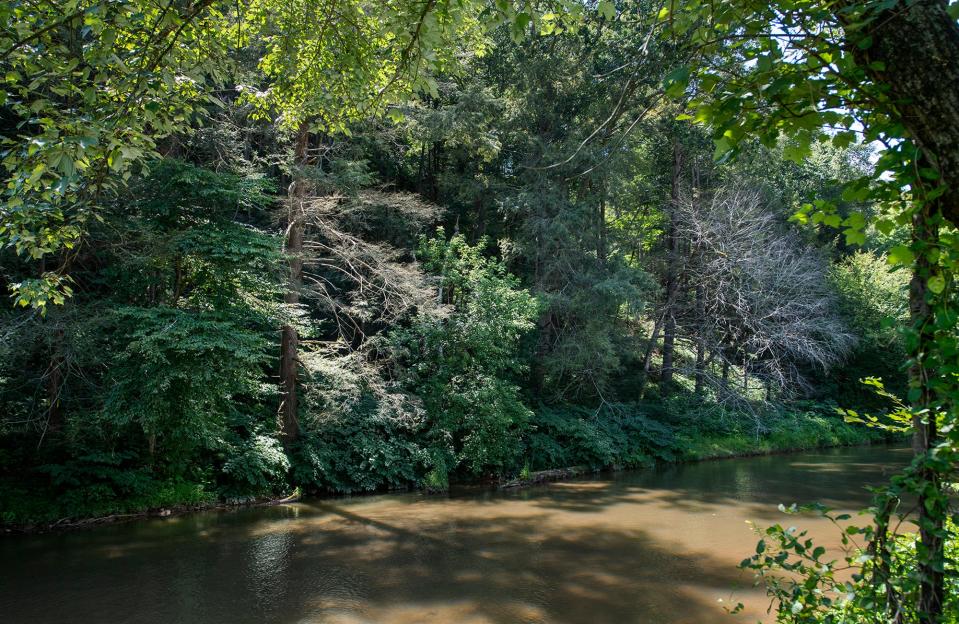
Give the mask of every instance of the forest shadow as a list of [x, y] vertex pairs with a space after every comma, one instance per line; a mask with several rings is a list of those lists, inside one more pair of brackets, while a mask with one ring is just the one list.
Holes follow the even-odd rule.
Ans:
[[[551, 484], [524, 490], [438, 497], [408, 494], [307, 501], [293, 505], [164, 519], [59, 536], [40, 536], [0, 544], [0, 611], [9, 621], [54, 622], [350, 622], [555, 622], [561, 624], [619, 622], [719, 622], [726, 618], [716, 600], [751, 582], [729, 559], [739, 560], [738, 526], [728, 527], [730, 513], [763, 523], [784, 521], [776, 505], [817, 501], [850, 510], [869, 504], [866, 484], [882, 484], [908, 457], [894, 449], [866, 449], [842, 454], [829, 452], [689, 464]], [[712, 517], [721, 511], [728, 517], [716, 524]], [[664, 524], [654, 532], [648, 521]], [[683, 531], [698, 532], [691, 541]]]
[[[794, 456], [784, 455], [712, 461], [664, 466], [642, 471], [631, 471], [597, 479], [586, 478], [540, 486], [510, 495], [523, 499], [543, 508], [582, 513], [593, 513], [602, 508], [627, 504], [661, 503], [691, 513], [707, 513], [720, 508], [738, 507], [753, 520], [777, 521], [783, 518], [778, 505], [819, 503], [833, 509], [856, 510], [870, 506], [873, 496], [869, 489], [883, 484], [907, 463], [910, 456], [908, 449], [890, 448], [871, 448], [849, 455], [833, 450]], [[889, 460], [885, 463], [876, 460], [887, 453]]]
[[[97, 555], [98, 544], [55, 565], [23, 566], [18, 576], [22, 579], [0, 590], [0, 604], [11, 621], [54, 622], [384, 622], [553, 622], [557, 623], [710, 622], [724, 617], [714, 598], [705, 598], [704, 592], [724, 597], [747, 580], [732, 566], [706, 553], [675, 552], [639, 530], [616, 530], [604, 527], [552, 525], [546, 513], [523, 516], [486, 514], [467, 518], [401, 516], [401, 523], [324, 503], [314, 503], [286, 522], [265, 518], [262, 522], [222, 527], [214, 540], [156, 540], [109, 559]], [[58, 595], [57, 601], [27, 600], [46, 593]]]

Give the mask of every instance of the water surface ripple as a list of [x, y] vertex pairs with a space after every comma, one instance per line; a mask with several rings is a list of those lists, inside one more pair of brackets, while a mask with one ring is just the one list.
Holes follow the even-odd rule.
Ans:
[[[406, 494], [308, 501], [284, 506], [156, 519], [74, 533], [0, 539], [0, 621], [6, 624], [315, 623], [455, 623], [661, 624], [770, 621], [765, 597], [735, 565], [755, 548], [756, 538], [747, 524], [793, 523], [825, 539], [835, 537], [824, 523], [813, 518], [786, 518], [776, 509], [779, 503], [819, 501], [838, 509], [855, 510], [869, 503], [865, 485], [878, 484], [909, 459], [909, 450], [873, 447], [708, 462], [571, 481], [511, 492], [469, 491], [447, 497]], [[729, 617], [722, 606], [741, 600], [749, 606], [745, 615]]]

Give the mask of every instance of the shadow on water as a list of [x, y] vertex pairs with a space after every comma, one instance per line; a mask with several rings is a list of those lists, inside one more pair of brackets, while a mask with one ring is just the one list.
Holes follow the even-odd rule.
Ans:
[[[867, 507], [873, 497], [868, 488], [882, 484], [909, 462], [913, 452], [908, 448], [872, 447], [852, 449], [829, 449], [798, 454], [786, 454], [662, 466], [652, 470], [627, 472], [608, 476], [610, 482], [602, 487], [592, 487], [593, 480], [577, 480], [554, 484], [550, 490], [536, 489], [522, 491], [518, 494], [536, 505], [574, 512], [593, 513], [600, 507], [634, 502], [637, 496], [655, 498], [676, 508], [696, 512], [706, 511], [717, 506], [734, 506], [748, 510], [756, 520], [778, 520], [783, 517], [776, 506], [817, 502], [831, 508], [857, 509]], [[556, 496], [555, 489], [563, 489], [564, 495]], [[498, 497], [492, 496], [485, 499], [495, 503]]]
[[[306, 505], [288, 520], [272, 519], [244, 531], [239, 527], [219, 527], [199, 543], [158, 535], [119, 551], [93, 543], [82, 551], [8, 565], [6, 572], [19, 576], [4, 586], [3, 611], [11, 622], [308, 622], [355, 621], [597, 622], [664, 621], [655, 615], [667, 613], [677, 621], [708, 621], [717, 608], [682, 589], [683, 578], [724, 591], [742, 582], [735, 570], [712, 559], [706, 552], [678, 558], [640, 532], [582, 528], [551, 531], [544, 515], [425, 520], [410, 529], [329, 505]], [[663, 583], [668, 579], [679, 585], [671, 592], [677, 600], [661, 600]], [[328, 515], [337, 521], [314, 522]]]
[[516, 492], [489, 492], [444, 498], [396, 495], [301, 503], [282, 507], [170, 518], [71, 534], [0, 540], [0, 613], [4, 622], [112, 622], [295, 623], [318, 622], [419, 622], [692, 623], [726, 621], [717, 600], [751, 581], [734, 567], [756, 541], [742, 521], [781, 521], [775, 504], [824, 500], [851, 509], [869, 502], [863, 485], [882, 482], [884, 474], [905, 461], [897, 449], [856, 450], [704, 463], [563, 483]]

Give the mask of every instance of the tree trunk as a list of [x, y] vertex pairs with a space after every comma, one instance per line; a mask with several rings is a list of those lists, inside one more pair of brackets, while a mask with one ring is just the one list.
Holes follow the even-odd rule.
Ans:
[[[936, 374], [925, 367], [925, 357], [934, 348], [933, 313], [928, 298], [927, 282], [937, 269], [924, 251], [928, 246], [937, 242], [938, 228], [933, 222], [934, 215], [927, 205], [919, 209], [913, 219], [912, 239], [919, 249], [909, 291], [910, 315], [915, 338], [912, 342], [915, 346], [911, 354], [910, 387], [920, 391], [912, 406], [925, 413], [913, 417], [913, 447], [917, 456], [927, 458], [937, 439], [934, 398], [929, 383], [929, 376]], [[920, 538], [918, 565], [920, 575], [919, 620], [922, 624], [935, 624], [940, 621], [944, 599], [944, 542], [942, 536], [944, 519], [947, 513], [946, 500], [942, 491], [941, 477], [934, 468], [923, 464], [918, 475], [918, 519]]]
[[[695, 386], [695, 394], [701, 394], [703, 390], [705, 381], [706, 342], [702, 327], [700, 326], [696, 340]], [[697, 285], [695, 292], [695, 307], [698, 320], [700, 324], [704, 323], [705, 311], [704, 294], [702, 285]]]
[[639, 388], [638, 396], [641, 401], [644, 396], [650, 369], [653, 351], [658, 340], [659, 334], [662, 328], [663, 316], [659, 316], [655, 322], [649, 341], [647, 345], [643, 361], [643, 372]]
[[[288, 224], [285, 245], [285, 250], [289, 260], [289, 282], [284, 298], [285, 303], [293, 307], [299, 304], [303, 272], [303, 246], [306, 215], [306, 204], [309, 193], [309, 182], [300, 169], [306, 166], [308, 158], [307, 151], [309, 140], [309, 126], [305, 123], [299, 127], [295, 145], [295, 165], [294, 178], [289, 188], [288, 207]], [[299, 435], [297, 384], [299, 360], [298, 355], [298, 331], [292, 324], [285, 324], [281, 331], [280, 388], [281, 401], [279, 419], [280, 436], [286, 446], [292, 443]]]
[[[888, 88], [886, 94], [892, 103], [890, 113], [901, 122], [924, 155], [925, 165], [936, 169], [948, 190], [939, 199], [939, 213], [954, 225], [959, 225], [959, 25], [947, 12], [948, 3], [941, 0], [901, 0], [870, 16], [873, 20], [863, 29], [847, 29], [846, 38], [857, 62], [872, 80]], [[920, 578], [919, 618], [923, 624], [939, 622], [944, 598], [942, 520], [945, 515], [940, 476], [934, 469], [925, 465], [919, 474]], [[924, 356], [933, 348], [932, 313], [927, 297], [927, 280], [935, 268], [920, 248], [910, 286], [910, 313], [915, 335], [909, 386], [920, 391], [913, 407], [926, 409], [934, 405], [928, 381], [930, 371], [925, 368]], [[925, 205], [913, 218], [913, 240], [921, 248], [938, 239], [938, 229], [932, 222], [935, 213]], [[925, 423], [921, 416], [914, 419], [914, 451], [924, 457], [936, 443], [937, 434], [934, 414], [929, 414]], [[850, 19], [842, 12], [851, 3], [841, 2], [835, 5], [839, 21]]]
[[[901, 0], [872, 15], [873, 19], [865, 28], [847, 29], [846, 38], [857, 62], [872, 80], [888, 88], [887, 96], [892, 102], [892, 112], [903, 124], [926, 157], [939, 172], [948, 189], [942, 203], [942, 215], [955, 225], [959, 225], [959, 24], [946, 12], [947, 2], [940, 0]], [[833, 4], [839, 22], [847, 22], [851, 17], [844, 11], [853, 3], [846, 1]]]
[[65, 421], [61, 403], [61, 394], [63, 386], [65, 361], [64, 354], [64, 330], [60, 321], [56, 321], [52, 333], [52, 352], [46, 384], [48, 407], [47, 430], [52, 433], [60, 432], [63, 428]]
[[601, 266], [606, 264], [608, 252], [606, 247], [608, 247], [606, 225], [606, 207], [604, 199], [600, 199], [597, 208], [597, 257]]
[[673, 143], [673, 157], [671, 199], [667, 237], [666, 307], [663, 334], [662, 368], [660, 382], [665, 394], [672, 382], [675, 334], [675, 320], [674, 309], [678, 288], [678, 264], [679, 258], [678, 241], [678, 212], [677, 208], [680, 190], [680, 176], [682, 171], [683, 157], [682, 148], [677, 138]]

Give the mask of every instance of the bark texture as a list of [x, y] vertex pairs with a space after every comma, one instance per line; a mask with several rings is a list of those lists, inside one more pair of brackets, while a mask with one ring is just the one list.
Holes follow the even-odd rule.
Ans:
[[679, 141], [675, 140], [673, 146], [673, 157], [670, 216], [667, 232], [667, 267], [665, 288], [666, 294], [666, 304], [664, 317], [662, 359], [661, 383], [664, 388], [668, 387], [672, 382], [676, 324], [674, 307], [676, 303], [679, 284], [679, 260], [678, 207], [680, 196], [680, 183], [683, 165], [683, 151]]
[[[857, 30], [848, 30], [846, 35], [857, 62], [876, 83], [887, 87], [894, 111], [926, 157], [939, 172], [948, 189], [942, 201], [943, 216], [955, 225], [959, 225], [959, 25], [946, 12], [947, 3], [940, 0], [901, 0], [885, 10], [877, 12], [867, 27]], [[846, 11], [853, 3], [841, 2], [834, 4], [838, 19], [845, 24], [852, 19]]]
[[[303, 278], [303, 257], [304, 233], [306, 222], [306, 205], [309, 195], [309, 181], [297, 170], [290, 186], [288, 201], [288, 224], [285, 245], [285, 250], [289, 260], [289, 282], [284, 298], [285, 303], [294, 306], [299, 304]], [[279, 412], [279, 427], [282, 440], [287, 446], [299, 436], [298, 405], [297, 391], [299, 362], [298, 355], [298, 333], [296, 327], [291, 324], [285, 324], [281, 331], [280, 383], [281, 404]], [[295, 146], [295, 164], [299, 169], [307, 165], [309, 137], [309, 127], [305, 124], [299, 128]]]

